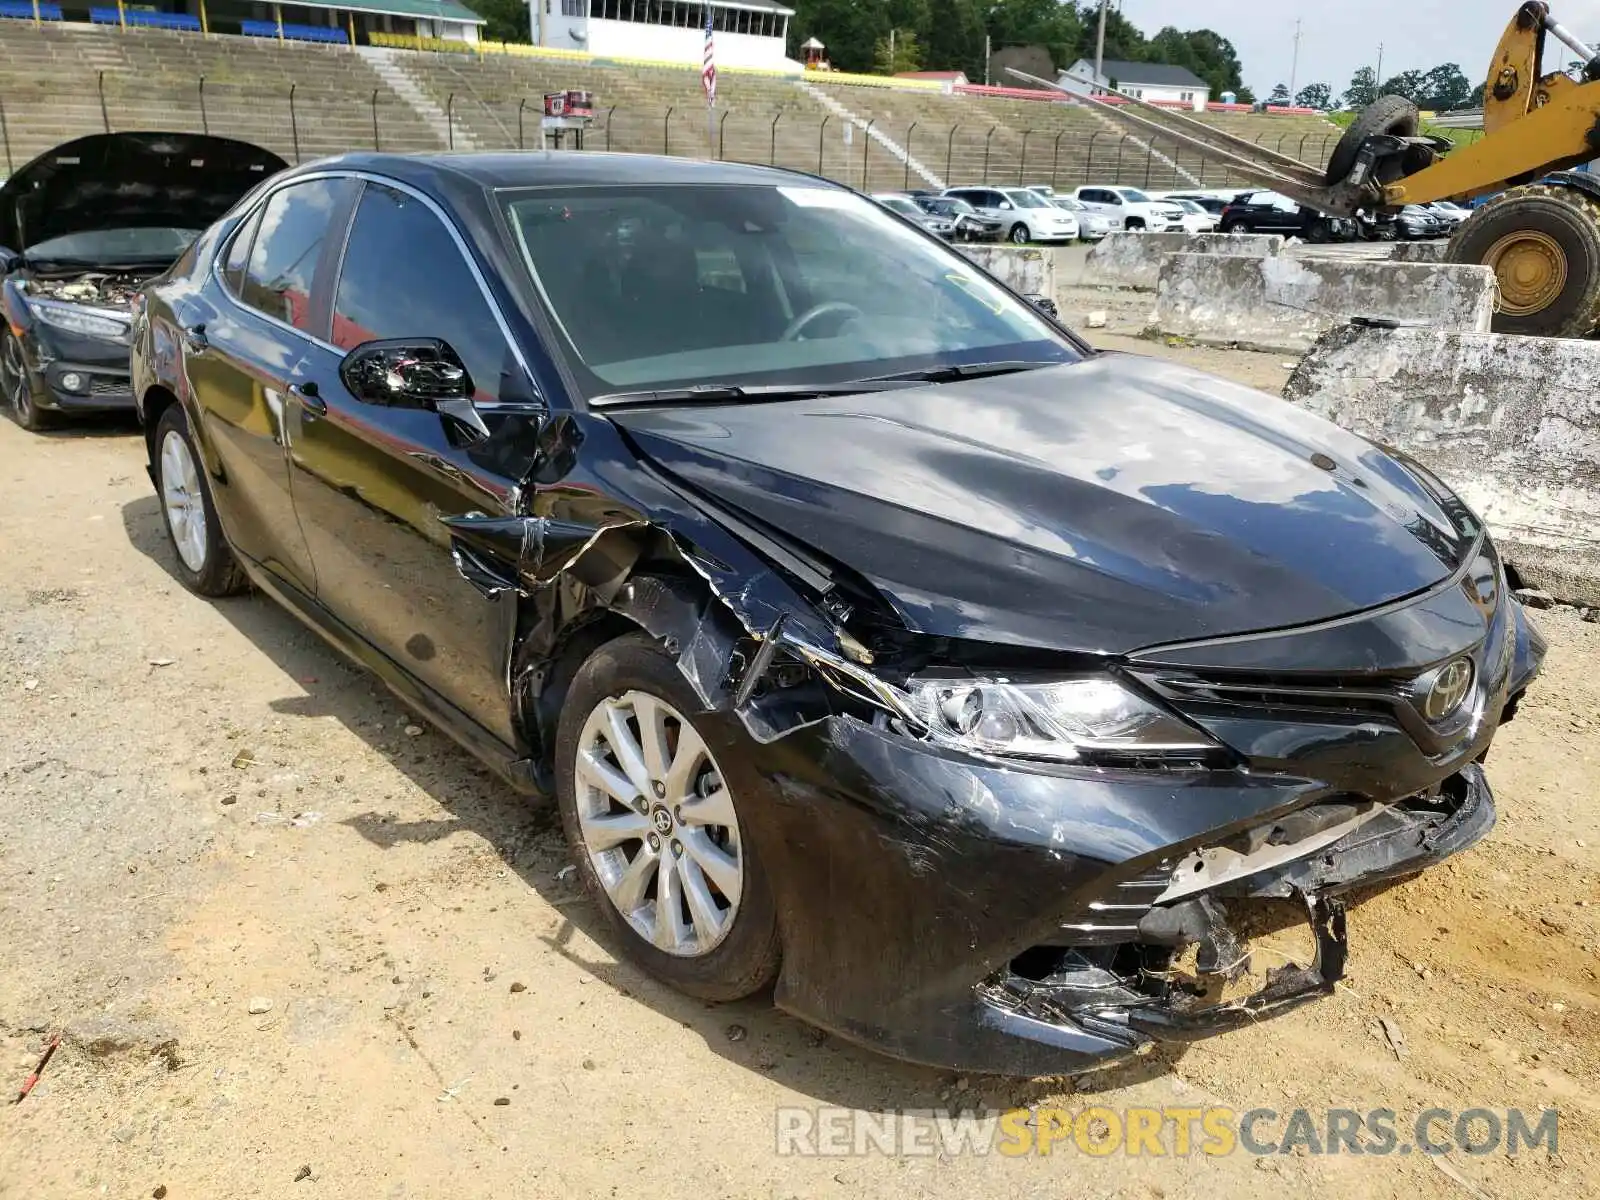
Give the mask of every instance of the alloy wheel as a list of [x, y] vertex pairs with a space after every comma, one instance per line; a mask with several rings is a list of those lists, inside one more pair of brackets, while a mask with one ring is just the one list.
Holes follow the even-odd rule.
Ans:
[[3, 345], [0, 349], [0, 388], [6, 403], [13, 411], [19, 424], [26, 426], [30, 423], [32, 415], [32, 404], [22, 347], [16, 336], [7, 334], [3, 340]]
[[169, 430], [163, 438], [160, 455], [163, 508], [179, 555], [185, 566], [196, 575], [202, 572], [206, 564], [206, 517], [197, 467], [187, 441], [175, 430]]
[[737, 916], [745, 877], [741, 833], [733, 798], [710, 751], [692, 725], [670, 703], [644, 692], [632, 690], [603, 700], [588, 715], [578, 741], [575, 768], [576, 812], [584, 850], [608, 898], [639, 936], [663, 952], [682, 957], [699, 957], [712, 951], [730, 931]]

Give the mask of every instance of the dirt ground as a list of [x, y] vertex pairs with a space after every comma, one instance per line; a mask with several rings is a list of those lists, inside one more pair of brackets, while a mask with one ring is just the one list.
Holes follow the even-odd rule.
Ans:
[[[1114, 1196], [1158, 1200], [1205, 1196], [1520, 1197], [1600, 1195], [1600, 762], [1600, 628], [1568, 610], [1537, 615], [1551, 642], [1548, 672], [1489, 759], [1502, 820], [1482, 845], [1351, 910], [1349, 980], [1334, 997], [1259, 1026], [1074, 1080], [966, 1080], [885, 1060], [816, 1033], [759, 1001], [715, 1009], [667, 991], [616, 959], [596, 912], [579, 893], [552, 810], [518, 798], [261, 596], [203, 602], [177, 584], [135, 433], [116, 423], [37, 438], [0, 421], [0, 1061], [0, 1086], [20, 1087], [49, 1032], [66, 1030], [61, 1046], [26, 1102], [0, 1107], [0, 1197], [73, 1197], [694, 1197]], [[1560, 1153], [1470, 1156], [1091, 1157], [1065, 1146], [1046, 1157], [780, 1157], [773, 1113], [781, 1106], [992, 1109], [1031, 1103], [1395, 1109], [1402, 1125], [1423, 1108], [1560, 1108]], [[1108, 333], [1102, 344], [1173, 355], [1274, 388], [1287, 372], [1280, 358], [1128, 342]]]

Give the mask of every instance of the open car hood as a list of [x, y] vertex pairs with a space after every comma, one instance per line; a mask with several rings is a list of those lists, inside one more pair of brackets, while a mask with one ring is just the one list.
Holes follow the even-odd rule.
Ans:
[[1450, 575], [1476, 541], [1472, 515], [1371, 443], [1273, 397], [1158, 360], [1103, 353], [1076, 364], [930, 387], [799, 401], [609, 412], [649, 458], [687, 485], [854, 570], [877, 587], [914, 631], [1063, 650], [1123, 653], [1154, 645], [1326, 621], [1428, 589]]
[[132, 132], [88, 136], [63, 143], [19, 168], [0, 188], [0, 245], [16, 252], [66, 234], [113, 228], [173, 227], [203, 229], [225, 214], [246, 191], [289, 165], [270, 151], [235, 139], [186, 133]]

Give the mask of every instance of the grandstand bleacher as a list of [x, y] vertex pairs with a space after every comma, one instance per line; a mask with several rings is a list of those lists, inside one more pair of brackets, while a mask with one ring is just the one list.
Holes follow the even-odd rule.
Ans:
[[[1099, 181], [1158, 189], [1243, 183], [1161, 135], [1135, 136], [1093, 109], [1052, 97], [1028, 98], [1009, 89], [965, 89], [957, 92], [881, 79], [726, 70], [719, 73], [718, 104], [708, 118], [697, 67], [615, 61], [521, 47], [451, 45], [452, 54], [394, 47], [405, 39], [382, 38], [383, 45], [351, 47], [345, 31], [332, 27], [242, 22], [242, 35], [199, 32], [181, 15], [102, 7], [90, 11], [94, 23], [62, 22], [60, 7], [41, 0], [37, 21], [32, 0], [0, 0], [0, 133], [9, 170], [69, 138], [103, 130], [160, 129], [204, 131], [247, 139], [297, 161], [357, 148], [399, 151], [537, 148], [544, 92], [580, 88], [593, 92], [597, 114], [584, 148], [764, 162], [814, 172], [870, 190], [978, 183], [1076, 185]], [[1206, 112], [1200, 120], [1316, 165], [1325, 161], [1340, 132], [1318, 115]]]

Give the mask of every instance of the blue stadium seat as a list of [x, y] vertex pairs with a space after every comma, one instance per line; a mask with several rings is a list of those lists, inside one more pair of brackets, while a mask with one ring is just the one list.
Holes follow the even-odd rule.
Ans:
[[198, 17], [192, 14], [155, 12], [126, 8], [120, 13], [116, 7], [92, 7], [90, 11], [91, 21], [96, 24], [109, 25], [125, 24], [174, 30], [200, 32], [201, 25]]
[[[0, 19], [20, 19], [33, 20], [35, 15], [34, 6], [30, 0], [0, 0]], [[57, 3], [47, 3], [42, 1], [38, 5], [38, 16], [40, 20], [61, 21], [63, 17], [61, 6]]]
[[[286, 23], [282, 26], [284, 39], [328, 43], [347, 44], [349, 39], [345, 30], [328, 27]], [[278, 27], [274, 21], [242, 20], [240, 24], [242, 34], [253, 37], [278, 38]]]

